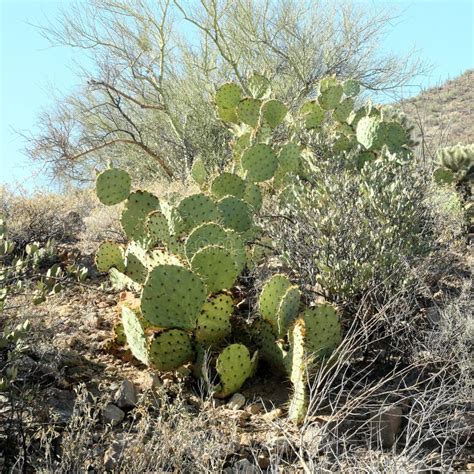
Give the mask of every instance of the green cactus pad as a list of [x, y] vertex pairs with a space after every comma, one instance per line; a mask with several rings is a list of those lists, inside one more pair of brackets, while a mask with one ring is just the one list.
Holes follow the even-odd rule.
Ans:
[[283, 338], [286, 333], [298, 314], [301, 297], [301, 293], [298, 286], [294, 285], [289, 287], [281, 299], [280, 302], [277, 313], [278, 329], [278, 334], [280, 338]]
[[121, 246], [113, 242], [107, 241], [101, 243], [96, 253], [95, 258], [95, 263], [97, 268], [99, 272], [104, 273], [108, 271], [113, 267], [117, 268], [120, 271], [124, 271], [125, 267], [124, 258], [124, 252]]
[[244, 123], [252, 127], [256, 127], [258, 123], [261, 105], [261, 101], [256, 99], [250, 98], [242, 99], [237, 107], [237, 115], [240, 120]]
[[161, 371], [171, 371], [175, 370], [194, 359], [194, 353], [192, 341], [188, 334], [184, 331], [176, 329], [171, 329], [159, 333], [154, 337], [150, 345], [149, 352], [149, 362], [152, 367]]
[[218, 199], [228, 195], [231, 195], [239, 198], [243, 198], [245, 192], [246, 184], [240, 177], [232, 173], [224, 172], [219, 175], [212, 181], [211, 188], [211, 193]]
[[358, 121], [356, 130], [356, 134], [358, 142], [364, 146], [368, 150], [379, 149], [382, 147], [384, 138], [382, 122], [378, 117], [363, 117]]
[[346, 121], [353, 110], [354, 106], [354, 98], [348, 97], [339, 103], [333, 112], [333, 118], [341, 123]]
[[440, 185], [451, 184], [454, 182], [454, 176], [453, 172], [449, 169], [441, 167], [439, 167], [433, 171], [433, 177], [436, 183]]
[[255, 145], [250, 148], [246, 149], [241, 158], [241, 164], [244, 171], [246, 171], [246, 176], [249, 181], [254, 182], [260, 182], [268, 180], [272, 178], [276, 170], [278, 162], [274, 152], [269, 145], [260, 143]]
[[187, 232], [203, 223], [215, 221], [219, 219], [220, 215], [219, 209], [213, 199], [204, 194], [200, 193], [189, 196], [180, 201], [176, 209], [176, 214], [174, 224], [174, 229], [177, 234]]
[[200, 186], [204, 185], [207, 179], [207, 172], [203, 161], [202, 158], [197, 158], [193, 163], [190, 173], [194, 181]]
[[189, 235], [185, 243], [185, 253], [188, 260], [191, 260], [195, 253], [206, 246], [213, 245], [220, 245], [226, 247], [225, 243], [227, 238], [226, 230], [220, 225], [212, 222], [208, 223], [205, 223], [195, 228]]
[[157, 249], [147, 252], [146, 257], [146, 266], [149, 272], [154, 268], [159, 265], [169, 265], [184, 266], [178, 257], [179, 256]]
[[164, 214], [160, 211], [153, 211], [147, 216], [145, 224], [147, 231], [147, 235], [154, 244], [161, 242], [162, 243], [168, 241], [170, 236], [169, 230], [168, 221]]
[[217, 114], [218, 118], [224, 122], [229, 123], [238, 123], [240, 122], [239, 117], [238, 117], [236, 108], [228, 108], [218, 107], [217, 110]]
[[244, 232], [250, 229], [252, 224], [250, 207], [246, 202], [233, 196], [226, 196], [217, 202], [221, 215], [221, 221], [225, 227], [232, 229], [240, 233]]
[[341, 152], [350, 150], [353, 145], [353, 144], [352, 140], [345, 135], [343, 134], [336, 134], [333, 141], [332, 146], [334, 152], [339, 153]]
[[288, 353], [284, 349], [281, 342], [277, 341], [277, 335], [272, 326], [268, 321], [259, 319], [254, 321], [248, 329], [251, 339], [258, 346], [260, 358], [280, 372], [287, 372]]
[[261, 108], [261, 112], [264, 122], [268, 124], [272, 128], [274, 128], [281, 124], [286, 116], [288, 111], [288, 109], [284, 103], [278, 100], [273, 99], [267, 101], [263, 103]]
[[215, 96], [215, 101], [218, 107], [227, 108], [225, 109], [235, 108], [239, 103], [241, 99], [242, 91], [241, 87], [235, 83], [230, 82], [224, 84], [217, 89]]
[[289, 418], [298, 425], [303, 422], [307, 412], [308, 404], [307, 369], [307, 355], [305, 349], [306, 341], [305, 343], [306, 330], [304, 322], [300, 320], [295, 325], [291, 334], [291, 358], [290, 377], [293, 387], [293, 393], [288, 413]]
[[244, 240], [239, 233], [230, 229], [226, 229], [227, 237], [225, 244], [223, 245], [226, 249], [230, 251], [231, 255], [232, 255], [237, 266], [238, 271], [239, 275], [243, 270], [246, 264], [246, 250]]
[[147, 345], [147, 341], [143, 319], [135, 312], [126, 306], [122, 306], [122, 322], [124, 331], [128, 345], [134, 357], [143, 363], [147, 365], [149, 364], [149, 359]]
[[335, 109], [338, 105], [341, 99], [343, 92], [342, 85], [337, 85], [335, 86], [331, 86], [324, 90], [320, 90], [320, 94], [318, 96], [318, 101], [321, 107], [325, 110], [330, 110]]
[[345, 81], [344, 81], [342, 85], [344, 94], [348, 97], [353, 97], [360, 93], [360, 85], [357, 81], [350, 79]]
[[255, 74], [249, 78], [248, 83], [248, 87], [252, 95], [256, 99], [263, 99], [269, 96], [271, 92], [271, 84], [269, 80], [264, 76], [259, 74]]
[[251, 143], [251, 134], [250, 132], [242, 135], [237, 138], [234, 143], [233, 148], [233, 153], [234, 159], [237, 164], [240, 162], [240, 158], [243, 153], [245, 149], [249, 147]]
[[262, 192], [257, 184], [251, 182], [247, 182], [244, 194], [243, 199], [246, 203], [250, 205], [254, 212], [258, 212], [262, 205], [263, 201]]
[[301, 316], [305, 323], [306, 329], [306, 346], [309, 352], [316, 357], [324, 357], [330, 355], [341, 341], [341, 327], [336, 309], [332, 306], [328, 304], [321, 304], [314, 308], [307, 309]]
[[175, 265], [158, 265], [150, 272], [142, 293], [141, 310], [145, 319], [155, 326], [167, 328], [194, 329], [197, 317], [206, 299], [206, 288], [203, 282], [191, 271], [183, 267]]
[[115, 268], [111, 268], [109, 271], [109, 277], [110, 283], [113, 288], [118, 291], [123, 291], [121, 290], [128, 289], [134, 291], [140, 291], [140, 286], [136, 283], [130, 278]]
[[259, 300], [259, 309], [262, 316], [271, 323], [274, 328], [278, 330], [278, 309], [285, 294], [290, 287], [291, 283], [287, 276], [283, 274], [276, 274], [269, 279], [265, 284], [262, 289]]
[[147, 253], [145, 248], [144, 248], [136, 242], [133, 241], [129, 243], [126, 251], [125, 258], [126, 266], [125, 270], [125, 274], [135, 282], [139, 284], [143, 284], [148, 276], [147, 257]]
[[129, 197], [121, 217], [121, 223], [125, 233], [129, 239], [138, 241], [146, 238], [146, 233], [145, 222], [148, 215], [152, 211], [160, 209], [160, 203], [158, 198], [152, 194], [146, 191], [137, 191], [129, 195]]
[[206, 347], [219, 344], [231, 333], [231, 329], [230, 318], [233, 312], [234, 307], [232, 298], [227, 295], [218, 295], [206, 302], [203, 307], [197, 321], [197, 327], [195, 333], [196, 340], [201, 344]]
[[130, 176], [126, 171], [118, 169], [108, 169], [98, 174], [96, 181], [96, 192], [99, 199], [104, 205], [115, 205], [127, 199], [130, 193], [131, 185], [131, 180]]
[[317, 102], [316, 100], [306, 101], [303, 105], [300, 110], [300, 115], [304, 120], [306, 128], [311, 129], [315, 128], [320, 127], [325, 117], [325, 112]]
[[281, 147], [278, 156], [278, 164], [279, 168], [287, 172], [298, 172], [301, 164], [301, 156], [300, 147], [296, 144], [292, 143], [288, 143]]
[[403, 127], [399, 123], [395, 122], [383, 122], [384, 143], [385, 143], [390, 151], [396, 151], [400, 149], [403, 145], [407, 143], [408, 137], [407, 133]]
[[224, 398], [238, 391], [249, 377], [253, 375], [256, 355], [251, 360], [248, 348], [241, 344], [232, 344], [223, 350], [217, 359], [216, 368], [220, 378], [220, 384], [216, 396]]
[[209, 293], [215, 293], [225, 289], [231, 288], [234, 284], [239, 272], [236, 260], [231, 252], [223, 247], [214, 245], [210, 245], [201, 249], [195, 253], [191, 261], [191, 266], [193, 270], [205, 283]]

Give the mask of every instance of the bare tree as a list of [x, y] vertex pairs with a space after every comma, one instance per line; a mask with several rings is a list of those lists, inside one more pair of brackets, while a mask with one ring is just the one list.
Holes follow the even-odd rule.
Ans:
[[41, 29], [52, 45], [66, 45], [83, 50], [90, 56], [92, 67], [82, 69], [83, 88], [56, 104], [56, 110], [43, 112], [40, 118], [40, 133], [28, 137], [27, 151], [31, 157], [49, 163], [54, 174], [76, 179], [86, 176], [91, 168], [111, 158], [139, 174], [170, 179], [183, 178], [199, 154], [209, 163], [222, 164], [228, 155], [226, 130], [220, 125], [209, 105], [216, 85], [228, 79], [238, 80], [247, 90], [247, 78], [256, 71], [271, 77], [275, 95], [295, 105], [313, 93], [318, 79], [328, 74], [357, 78], [368, 90], [394, 90], [407, 82], [421, 67], [417, 61], [378, 54], [377, 43], [393, 16], [376, 9], [371, 13], [346, 1], [252, 0], [202, 0], [193, 7], [184, 0], [94, 0], [87, 2], [79, 1], [63, 10], [59, 19]]

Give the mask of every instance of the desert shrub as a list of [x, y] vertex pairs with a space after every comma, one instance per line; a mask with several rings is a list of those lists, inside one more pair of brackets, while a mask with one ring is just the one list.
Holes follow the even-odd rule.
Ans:
[[318, 284], [331, 299], [340, 301], [359, 297], [370, 290], [379, 286], [400, 288], [408, 274], [407, 269], [412, 261], [430, 251], [433, 240], [431, 218], [424, 202], [426, 183], [411, 162], [392, 160], [382, 160], [368, 163], [358, 172], [333, 163], [328, 163], [309, 156], [311, 173], [291, 187], [292, 198], [278, 206], [278, 214], [283, 217], [271, 221], [271, 234], [291, 268], [298, 272], [299, 278], [314, 290]]
[[22, 248], [29, 242], [35, 241], [43, 243], [52, 239], [58, 242], [66, 242], [77, 241], [79, 234], [84, 228], [83, 218], [88, 215], [93, 204], [92, 193], [80, 190], [69, 190], [61, 194], [37, 192], [36, 194], [30, 195], [20, 189], [13, 193], [3, 186], [0, 190], [0, 212], [6, 220], [9, 230], [9, 238]]

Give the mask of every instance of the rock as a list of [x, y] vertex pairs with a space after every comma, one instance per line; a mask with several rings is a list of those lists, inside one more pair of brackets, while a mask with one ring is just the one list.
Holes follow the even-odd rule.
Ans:
[[75, 397], [73, 392], [66, 390], [62, 390], [55, 388], [50, 388], [47, 393], [46, 398], [46, 403], [50, 408], [54, 414], [58, 417], [59, 421], [64, 423], [68, 422], [71, 417], [73, 413], [75, 402]]
[[239, 393], [235, 393], [231, 398], [227, 404], [227, 407], [232, 410], [240, 410], [244, 405], [246, 400], [244, 396], [243, 395]]
[[123, 444], [119, 442], [115, 442], [105, 451], [103, 459], [103, 465], [107, 471], [114, 471], [118, 464], [122, 455], [124, 448]]
[[372, 422], [372, 429], [375, 430], [382, 442], [383, 447], [388, 448], [392, 447], [400, 430], [403, 412], [401, 408], [397, 406], [390, 406], [382, 412], [378, 414]]
[[146, 373], [143, 373], [140, 379], [139, 384], [144, 390], [155, 390], [163, 386], [163, 384], [161, 380], [158, 376], [157, 374], [148, 372], [144, 372]]
[[115, 395], [115, 402], [118, 407], [126, 409], [134, 408], [138, 402], [138, 396], [137, 389], [133, 383], [128, 380], [124, 380], [121, 384], [117, 391]]
[[232, 473], [235, 474], [256, 474], [260, 472], [260, 470], [247, 459], [243, 458], [235, 463], [234, 464], [232, 468]]
[[270, 411], [262, 415], [262, 420], [263, 419], [268, 422], [276, 420], [277, 418], [281, 418], [282, 417], [284, 412], [283, 411], [281, 408], [277, 408], [275, 409]]
[[102, 416], [104, 421], [109, 424], [115, 426], [122, 422], [125, 416], [125, 414], [120, 408], [113, 404], [109, 403], [104, 408], [102, 412]]

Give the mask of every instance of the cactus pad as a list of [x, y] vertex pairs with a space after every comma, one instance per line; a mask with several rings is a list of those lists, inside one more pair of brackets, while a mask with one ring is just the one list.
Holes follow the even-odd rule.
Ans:
[[307, 366], [308, 362], [305, 347], [305, 343], [306, 330], [304, 321], [300, 320], [295, 324], [291, 334], [291, 358], [290, 377], [293, 387], [293, 392], [288, 415], [291, 420], [297, 424], [301, 424], [303, 422], [307, 412], [308, 404], [307, 371]]
[[339, 122], [345, 122], [353, 110], [354, 106], [354, 98], [348, 97], [339, 103], [333, 112], [333, 118]]
[[311, 100], [306, 102], [300, 109], [300, 115], [304, 120], [306, 128], [311, 129], [316, 128], [320, 126], [324, 120], [325, 116], [325, 111], [321, 107], [315, 100]]
[[201, 313], [198, 317], [195, 335], [197, 341], [204, 346], [210, 346], [221, 343], [231, 332], [230, 318], [234, 308], [232, 298], [227, 295], [219, 295], [212, 298], [204, 304]]
[[241, 163], [243, 170], [247, 172], [246, 176], [249, 181], [256, 182], [260, 182], [268, 180], [272, 178], [277, 167], [277, 160], [274, 152], [270, 146], [265, 144], [259, 143], [245, 150], [241, 159]]
[[287, 172], [296, 172], [299, 170], [301, 161], [301, 155], [299, 146], [293, 143], [288, 143], [282, 146], [278, 155], [278, 164], [279, 168]]
[[221, 215], [221, 220], [224, 226], [233, 229], [238, 232], [242, 233], [250, 229], [252, 224], [250, 208], [246, 202], [233, 196], [226, 196], [217, 202]]
[[343, 92], [343, 87], [338, 82], [335, 78], [330, 77], [321, 80], [319, 90], [318, 101], [322, 108], [326, 110], [330, 110], [335, 108], [339, 103], [341, 99]]
[[368, 150], [379, 149], [383, 144], [383, 139], [384, 139], [382, 127], [382, 123], [380, 119], [376, 117], [372, 117], [363, 117], [358, 121], [356, 130], [357, 138], [358, 142], [364, 146]]
[[313, 355], [317, 357], [324, 357], [330, 355], [341, 341], [341, 327], [336, 309], [332, 306], [328, 304], [321, 304], [314, 308], [307, 309], [301, 316], [304, 321], [306, 328], [306, 346], [308, 351]]
[[290, 326], [292, 324], [298, 313], [300, 304], [301, 294], [298, 286], [294, 285], [289, 287], [281, 299], [277, 314], [278, 328], [278, 334], [280, 338], [284, 337]]
[[117, 268], [120, 271], [124, 271], [125, 267], [124, 258], [124, 254], [123, 250], [121, 246], [113, 242], [105, 241], [99, 247], [96, 253], [95, 258], [95, 263], [97, 268], [99, 272], [104, 273], [108, 271], [113, 267]]
[[242, 91], [239, 85], [235, 83], [230, 82], [224, 84], [217, 89], [215, 96], [215, 101], [218, 107], [222, 108], [227, 109], [235, 108], [239, 103], [241, 99]]
[[133, 241], [129, 243], [126, 251], [125, 258], [126, 266], [125, 270], [125, 274], [135, 282], [142, 285], [145, 281], [148, 274], [146, 249], [145, 249], [140, 245], [136, 242]]
[[360, 93], [360, 84], [356, 81], [351, 79], [347, 79], [349, 80], [344, 81], [342, 85], [344, 94], [348, 97], [353, 97]]
[[121, 217], [121, 223], [125, 233], [130, 240], [141, 240], [146, 238], [146, 233], [145, 222], [147, 217], [150, 212], [160, 209], [159, 199], [152, 194], [146, 191], [136, 191], [130, 195], [126, 203], [126, 205]]
[[122, 322], [124, 331], [128, 345], [134, 357], [148, 366], [149, 362], [147, 344], [147, 340], [145, 332], [145, 326], [141, 317], [136, 312], [125, 306], [122, 306]]
[[190, 172], [191, 176], [197, 184], [201, 186], [205, 184], [207, 177], [207, 172], [203, 161], [202, 158], [197, 158], [193, 163], [192, 167]]
[[107, 169], [98, 175], [96, 181], [96, 192], [99, 199], [104, 205], [115, 205], [125, 200], [129, 196], [131, 187], [131, 180], [130, 176], [126, 171], [118, 169]]
[[171, 329], [158, 333], [153, 339], [149, 348], [149, 362], [152, 367], [161, 371], [172, 371], [193, 360], [194, 356], [194, 352], [191, 339], [187, 333], [181, 330], [175, 329]]
[[244, 123], [252, 127], [256, 127], [258, 123], [261, 105], [261, 101], [256, 99], [250, 98], [242, 99], [237, 107], [237, 115], [240, 120]]
[[211, 193], [218, 199], [228, 195], [231, 195], [242, 199], [245, 192], [246, 184], [238, 175], [234, 174], [225, 172], [220, 174], [212, 181], [211, 188]]
[[168, 242], [170, 235], [169, 230], [168, 221], [164, 215], [161, 211], [153, 211], [147, 216], [145, 224], [147, 231], [147, 235], [151, 240], [155, 244], [159, 242]]
[[247, 379], [253, 374], [257, 355], [256, 353], [251, 360], [248, 348], [241, 344], [232, 344], [223, 350], [217, 359], [216, 368], [220, 378], [220, 384], [216, 396], [224, 398], [239, 390]]
[[206, 246], [213, 245], [218, 245], [226, 247], [227, 232], [223, 227], [218, 224], [211, 222], [205, 223], [195, 228], [190, 234], [186, 240], [185, 245], [185, 253], [188, 260], [191, 260], [195, 253]]
[[248, 182], [246, 186], [244, 194], [243, 199], [255, 212], [259, 211], [262, 205], [263, 201], [261, 190], [257, 184], [250, 182]]
[[220, 213], [216, 203], [207, 195], [199, 193], [187, 197], [181, 200], [176, 209], [177, 221], [175, 218], [175, 231], [177, 234], [187, 232], [203, 223], [215, 221], [219, 219]]
[[283, 372], [287, 371], [288, 353], [283, 348], [282, 344], [276, 340], [277, 336], [271, 324], [265, 320], [258, 319], [254, 321], [248, 329], [251, 338], [258, 348], [260, 357], [271, 366], [279, 371]]
[[196, 319], [206, 299], [206, 288], [203, 282], [192, 272], [186, 268], [175, 265], [157, 265], [150, 273], [142, 292], [141, 309], [144, 318], [153, 325], [160, 327], [187, 329], [193, 329], [196, 324]]
[[276, 274], [267, 281], [263, 287], [259, 300], [259, 309], [262, 316], [267, 320], [276, 328], [278, 327], [278, 311], [281, 301], [291, 284], [286, 275], [280, 274]]
[[273, 99], [267, 101], [263, 103], [261, 108], [261, 112], [264, 122], [268, 124], [272, 128], [274, 128], [281, 124], [287, 114], [288, 110], [285, 104], [278, 100]]
[[248, 87], [253, 97], [257, 99], [261, 99], [265, 98], [270, 94], [271, 90], [271, 85], [269, 79], [262, 75], [258, 74], [255, 74], [249, 78], [248, 83]]
[[239, 273], [239, 269], [236, 261], [232, 253], [223, 247], [214, 245], [210, 245], [201, 249], [195, 253], [191, 261], [191, 266], [193, 270], [206, 284], [209, 293], [214, 293], [226, 289], [231, 288], [235, 282]]
[[237, 114], [236, 108], [228, 108], [218, 107], [217, 110], [217, 114], [218, 118], [224, 122], [229, 123], [239, 123], [239, 118]]

